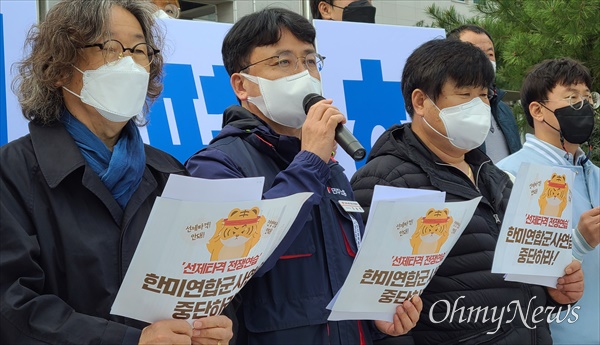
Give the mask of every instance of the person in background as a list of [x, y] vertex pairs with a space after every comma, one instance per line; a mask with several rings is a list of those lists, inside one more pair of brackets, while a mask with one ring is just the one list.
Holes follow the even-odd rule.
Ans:
[[160, 94], [163, 60], [160, 54], [161, 35], [154, 23], [154, 6], [149, 2], [133, 0], [67, 0], [56, 3], [50, 10], [45, 20], [29, 33], [27, 56], [21, 61], [14, 89], [29, 125], [30, 134], [0, 147], [0, 304], [0, 344], [138, 344], [162, 343], [177, 344], [226, 344], [232, 336], [231, 321], [223, 315], [195, 320], [193, 328], [186, 320], [166, 319], [149, 324], [111, 314], [110, 310], [141, 236], [155, 200], [163, 191], [169, 174], [186, 174], [185, 168], [171, 156], [144, 144], [136, 124], [136, 116], [147, 111], [150, 103]]
[[311, 12], [313, 19], [345, 21], [371, 23], [375, 23], [376, 8], [371, 4], [372, 0], [310, 0]]
[[555, 322], [550, 325], [554, 344], [600, 344], [600, 250], [598, 246], [600, 239], [600, 171], [579, 146], [589, 141], [594, 127], [594, 109], [600, 108], [600, 95], [596, 92], [592, 92], [592, 80], [589, 70], [579, 62], [569, 58], [546, 60], [532, 67], [524, 79], [521, 91], [521, 101], [528, 124], [534, 129], [534, 134], [527, 134], [525, 143], [522, 149], [499, 162], [497, 166], [515, 177], [522, 163], [529, 162], [569, 169], [574, 172], [574, 181], [570, 191], [572, 195], [573, 253], [576, 259], [583, 261], [582, 266], [585, 273], [585, 286], [586, 292], [577, 304], [579, 319], [575, 322]]
[[159, 9], [155, 13], [155, 17], [160, 18], [169, 18], [178, 19], [181, 13], [180, 8], [179, 0], [151, 0]]
[[346, 211], [339, 201], [353, 201], [353, 194], [343, 168], [333, 159], [335, 127], [346, 120], [330, 100], [322, 100], [311, 107], [307, 115], [303, 108], [303, 100], [310, 93], [321, 93], [320, 71], [325, 59], [315, 51], [315, 30], [309, 21], [297, 13], [280, 8], [270, 8], [242, 17], [230, 30], [223, 41], [222, 52], [224, 64], [230, 76], [231, 85], [241, 105], [228, 107], [223, 114], [223, 128], [207, 147], [192, 156], [186, 164], [192, 176], [211, 179], [220, 178], [237, 178], [265, 176], [263, 198], [271, 199], [303, 192], [313, 193], [301, 210], [285, 238], [242, 290], [238, 312], [239, 328], [235, 330], [238, 344], [370, 344], [372, 334], [401, 335], [415, 325], [422, 306], [419, 297], [398, 306], [392, 322], [380, 321], [352, 321], [328, 322], [329, 311], [325, 308], [343, 284], [353, 262], [364, 230], [360, 214]]
[[[412, 122], [391, 127], [378, 139], [370, 153], [367, 163], [357, 171], [351, 180], [356, 199], [368, 213], [375, 185], [445, 191], [447, 202], [471, 200], [478, 197], [482, 198], [464, 231], [422, 294], [423, 308], [420, 320], [410, 333], [416, 344], [454, 344], [458, 343], [479, 344], [525, 344], [552, 343], [545, 315], [538, 315], [534, 323], [531, 313], [522, 318], [513, 316], [513, 312], [502, 313], [494, 322], [489, 316], [474, 316], [467, 322], [461, 322], [454, 311], [458, 304], [468, 310], [515, 310], [515, 302], [524, 310], [540, 309], [547, 311], [546, 306], [573, 303], [583, 295], [583, 272], [578, 261], [573, 261], [565, 270], [566, 274], [560, 278], [556, 289], [504, 280], [503, 275], [490, 273], [495, 249], [512, 186], [509, 176], [492, 164], [487, 156], [477, 149], [484, 141], [489, 130], [491, 114], [488, 93], [495, 74], [486, 55], [474, 45], [456, 40], [440, 39], [424, 43], [408, 57], [402, 75], [402, 92], [407, 113], [411, 116]], [[387, 344], [410, 343], [403, 337], [399, 337]], [[452, 313], [453, 317], [443, 317]]]
[[[497, 88], [494, 84], [490, 91], [490, 104], [492, 112], [491, 124], [489, 133], [481, 149], [496, 163], [505, 157], [519, 150], [522, 146], [518, 127], [514, 116], [509, 106], [501, 101], [507, 92]], [[446, 38], [459, 40], [470, 43], [481, 49], [488, 57], [496, 73], [496, 59], [493, 41], [489, 33], [479, 26], [473, 25], [463, 25], [449, 32]]]

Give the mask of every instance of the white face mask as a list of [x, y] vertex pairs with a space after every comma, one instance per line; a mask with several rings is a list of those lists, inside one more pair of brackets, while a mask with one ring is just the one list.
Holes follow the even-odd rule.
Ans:
[[83, 74], [83, 86], [79, 95], [63, 86], [65, 90], [78, 97], [85, 103], [93, 107], [104, 117], [110, 121], [115, 122], [124, 122], [141, 113], [146, 99], [149, 80], [149, 73], [141, 66], [133, 61], [132, 56], [126, 56], [114, 63], [102, 65], [97, 70], [92, 70], [82, 71], [75, 67], [80, 72]]
[[160, 9], [153, 13], [153, 14], [155, 18], [165, 19], [169, 19], [171, 18], [164, 10]]
[[436, 108], [440, 111], [439, 116], [444, 124], [446, 130], [447, 136], [442, 134], [434, 128], [423, 118], [426, 124], [434, 131], [441, 136], [449, 140], [451, 144], [460, 149], [469, 151], [478, 147], [484, 142], [490, 129], [491, 121], [491, 108], [478, 97], [470, 101], [459, 105], [445, 108], [440, 110], [434, 102], [430, 100]]
[[301, 128], [306, 118], [303, 106], [303, 101], [305, 96], [311, 93], [321, 94], [321, 81], [311, 76], [307, 69], [302, 72], [274, 80], [270, 80], [259, 77], [241, 73], [240, 74], [250, 81], [259, 85], [261, 95], [256, 97], [248, 97], [248, 102], [253, 104], [268, 118], [281, 125], [292, 128]]
[[494, 74], [496, 74], [496, 63], [497, 62], [493, 61], [490, 60], [491, 63], [494, 71]]

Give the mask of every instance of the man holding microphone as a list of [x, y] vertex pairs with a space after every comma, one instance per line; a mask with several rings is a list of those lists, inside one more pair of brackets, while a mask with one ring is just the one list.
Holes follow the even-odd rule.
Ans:
[[327, 305], [342, 285], [349, 271], [360, 242], [363, 229], [361, 214], [345, 210], [339, 201], [354, 201], [353, 192], [341, 166], [333, 158], [336, 128], [345, 122], [345, 118], [330, 100], [322, 100], [313, 105], [306, 114], [303, 107], [306, 96], [312, 93], [321, 94], [320, 72], [325, 59], [314, 50], [315, 31], [309, 21], [294, 12], [277, 8], [269, 8], [241, 18], [232, 28], [224, 39], [222, 51], [225, 66], [229, 74], [232, 87], [240, 103], [225, 110], [223, 117], [223, 129], [210, 145], [192, 156], [185, 165], [193, 176], [212, 179], [265, 176], [264, 199], [278, 198], [300, 192], [312, 192], [284, 240], [242, 291], [238, 310], [239, 328], [235, 330], [238, 343], [253, 344], [360, 344], [371, 343], [371, 333], [381, 332], [391, 335], [404, 334], [416, 324], [422, 306], [419, 297], [398, 306], [393, 322], [378, 321], [374, 322], [356, 321], [328, 322]]

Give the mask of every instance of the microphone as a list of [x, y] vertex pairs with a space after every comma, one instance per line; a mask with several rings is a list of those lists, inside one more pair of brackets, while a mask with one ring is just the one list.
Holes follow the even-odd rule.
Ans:
[[[356, 161], [364, 159], [366, 155], [366, 151], [360, 143], [354, 136], [343, 124], [339, 123], [336, 128], [335, 133], [335, 140], [344, 151], [351, 157]], [[310, 93], [304, 98], [303, 103], [303, 107], [306, 114], [307, 114], [311, 106], [320, 101], [325, 99], [324, 97], [318, 94], [314, 93]]]

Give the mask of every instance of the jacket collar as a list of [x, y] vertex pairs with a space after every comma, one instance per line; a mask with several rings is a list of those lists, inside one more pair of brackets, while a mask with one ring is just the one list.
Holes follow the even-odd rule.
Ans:
[[[86, 165], [85, 160], [81, 154], [74, 140], [60, 122], [45, 126], [30, 122], [29, 127], [33, 148], [39, 163], [40, 169], [49, 187], [53, 188], [60, 184], [67, 176], [79, 168]], [[156, 170], [165, 173], [182, 173], [186, 170], [173, 159], [167, 160], [154, 149], [145, 144], [146, 160], [146, 165], [151, 167]]]
[[240, 106], [231, 106], [224, 111], [223, 118], [223, 128], [217, 137], [212, 140], [211, 143], [223, 138], [232, 136], [245, 138], [250, 144], [263, 152], [272, 156], [276, 159], [281, 160], [286, 167], [300, 151], [300, 140], [294, 136], [281, 135], [276, 132], [265, 122], [248, 110]]
[[570, 153], [552, 145], [536, 137], [535, 135], [527, 133], [526, 136], [526, 140], [523, 146], [535, 151], [539, 154], [545, 157], [554, 165], [565, 166], [584, 165], [584, 163], [588, 161], [584, 152], [580, 147], [577, 149], [576, 158]]
[[[413, 132], [410, 123], [409, 124], [397, 125], [389, 129], [388, 132], [392, 140], [386, 140], [389, 145], [395, 146], [399, 141], [411, 147], [408, 149], [399, 149], [396, 147], [387, 147], [382, 151], [396, 152], [396, 155], [405, 155], [412, 161], [418, 162], [430, 166], [434, 169], [440, 165], [448, 165], [444, 162], [431, 151], [426, 146]], [[490, 161], [490, 160], [480, 149], [473, 149], [465, 154], [465, 161], [477, 167]], [[383, 147], [388, 146], [388, 144], [383, 144]], [[376, 150], [377, 143], [373, 149]]]
[[[507, 93], [505, 90], [499, 89], [494, 86], [493, 85], [492, 91], [493, 89], [494, 94], [490, 99], [490, 104], [493, 109], [500, 103], [506, 94]], [[495, 110], [492, 112], [495, 113]]]
[[[451, 168], [425, 146], [421, 140], [415, 135], [411, 128], [411, 124], [405, 124], [392, 126], [378, 141], [373, 148], [369, 157], [370, 160], [379, 155], [392, 155], [404, 160], [418, 165], [430, 177], [430, 181], [434, 187], [452, 194], [461, 196], [470, 199], [480, 196], [479, 192], [469, 185], [467, 181], [458, 175], [451, 172]], [[480, 149], [475, 149], [465, 154], [465, 160], [475, 167], [474, 172], [477, 175], [475, 180], [484, 179], [487, 186], [491, 183], [499, 184], [505, 184], [508, 180], [508, 176], [503, 173], [490, 176], [488, 168], [493, 166], [489, 158]]]

